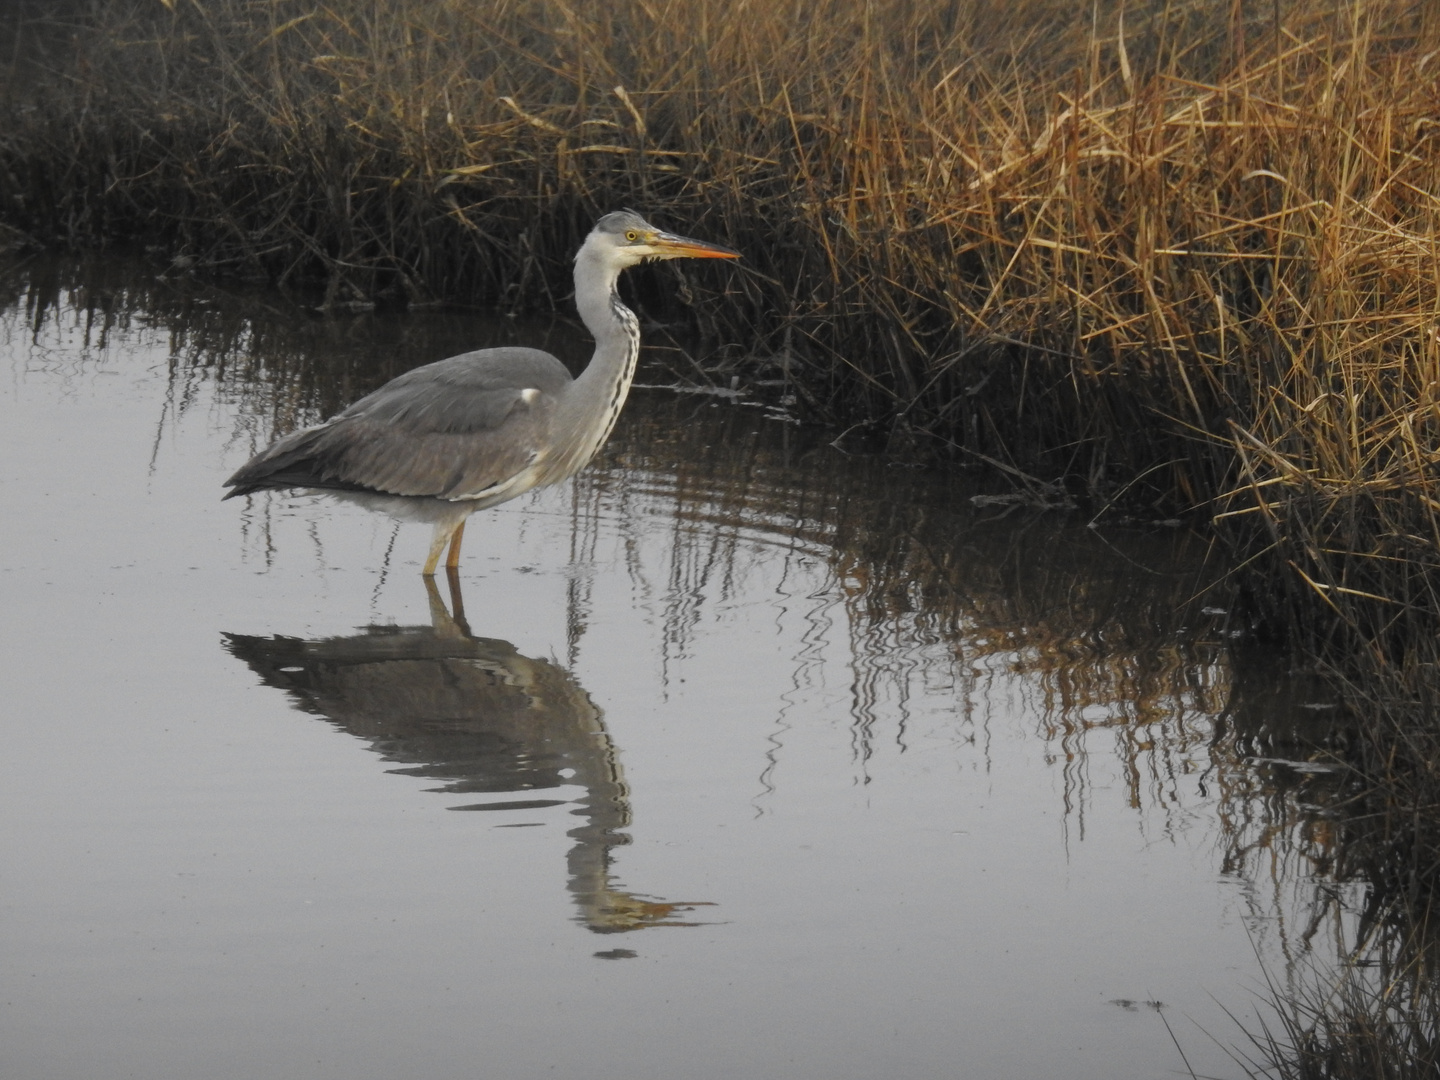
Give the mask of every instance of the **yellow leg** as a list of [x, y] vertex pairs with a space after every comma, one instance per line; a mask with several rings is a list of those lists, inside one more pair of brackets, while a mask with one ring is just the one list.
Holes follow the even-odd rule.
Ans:
[[[465, 637], [471, 637], [471, 632], [464, 614], [460, 579], [458, 569], [454, 567], [447, 566], [446, 570], [451, 600], [451, 607], [453, 611], [452, 624], [459, 633]], [[433, 578], [425, 580], [430, 587], [434, 587]]]
[[433, 577], [441, 554], [454, 531], [454, 527], [447, 527], [442, 524], [436, 524], [431, 546], [422, 572], [425, 577]]
[[459, 564], [459, 555], [465, 527], [465, 521], [463, 518], [455, 528], [451, 536], [449, 552], [446, 562], [447, 569], [457, 569]]

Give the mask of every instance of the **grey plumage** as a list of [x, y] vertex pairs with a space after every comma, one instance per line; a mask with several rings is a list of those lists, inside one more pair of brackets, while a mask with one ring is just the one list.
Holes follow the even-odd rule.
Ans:
[[451, 500], [470, 499], [522, 471], [549, 441], [556, 399], [573, 380], [558, 359], [536, 349], [502, 348], [464, 354], [413, 369], [360, 400], [324, 424], [287, 435], [257, 456], [227, 482], [235, 486], [227, 498], [277, 486], [369, 491], [401, 496], [423, 496]]
[[424, 573], [433, 574], [441, 549], [450, 542], [449, 566], [456, 566], [464, 521], [471, 512], [508, 500], [532, 488], [561, 481], [584, 466], [609, 436], [630, 387], [639, 353], [639, 322], [620, 300], [615, 285], [621, 271], [644, 260], [678, 258], [738, 258], [732, 250], [660, 231], [632, 212], [622, 211], [603, 216], [576, 255], [576, 302], [583, 321], [596, 338], [596, 351], [585, 371], [574, 380], [557, 358], [538, 350], [510, 347], [471, 352], [420, 367], [397, 377], [325, 423], [282, 437], [226, 480], [227, 498], [267, 489], [302, 488], [352, 494], [400, 517], [418, 517], [435, 523], [435, 536]]

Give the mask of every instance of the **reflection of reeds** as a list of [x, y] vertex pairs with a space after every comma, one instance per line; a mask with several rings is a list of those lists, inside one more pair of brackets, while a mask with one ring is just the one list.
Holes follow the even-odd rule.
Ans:
[[[1029, 711], [1063, 775], [1064, 809], [1084, 839], [1090, 758], [1108, 753], [1121, 765], [1129, 805], [1159, 815], [1167, 832], [1195, 826], [1182, 788], [1198, 777], [1211, 796], [1220, 872], [1251, 883], [1244, 894], [1259, 935], [1292, 966], [1290, 989], [1275, 1002], [1292, 1021], [1312, 1010], [1306, 1042], [1265, 1044], [1284, 1069], [1302, 1070], [1344, 1033], [1349, 1042], [1332, 1052], [1371, 1062], [1404, 1050], [1423, 1062], [1434, 990], [1418, 984], [1415, 954], [1392, 902], [1411, 839], [1435, 844], [1433, 817], [1396, 836], [1394, 816], [1372, 817], [1378, 798], [1359, 772], [1372, 746], [1324, 679], [1253, 650], [1236, 596], [1212, 587], [1221, 569], [1205, 565], [1204, 546], [1192, 534], [1163, 531], [1111, 546], [1077, 523], [1048, 515], [1016, 520], [971, 511], [955, 479], [861, 460], [839, 468], [819, 464], [830, 451], [782, 429], [765, 434], [741, 410], [730, 411], [728, 428], [685, 422], [693, 403], [648, 401], [632, 412], [595, 469], [577, 478], [578, 501], [634, 499], [618, 517], [629, 517], [647, 497], [666, 502], [676, 523], [671, 588], [713, 598], [759, 543], [779, 558], [806, 556], [825, 560], [842, 612], [829, 621], [849, 626], [854, 677], [851, 711], [858, 757], [904, 725], [907, 687], [923, 681], [954, 686], [956, 709], [981, 711], [1008, 675], [1030, 689]], [[1410, 979], [1369, 1014], [1354, 1011], [1380, 997], [1306, 998], [1302, 971], [1313, 970], [1314, 957], [1381, 952]], [[1337, 977], [1367, 986], [1368, 973], [1340, 966]], [[1285, 1073], [1307, 1077], [1371, 1075], [1338, 1071]], [[682, 618], [669, 634], [684, 639]], [[591, 528], [594, 510], [576, 523]]]
[[[645, 498], [663, 503], [675, 529], [667, 585], [680, 596], [666, 603], [676, 619], [666, 637], [683, 642], [687, 633], [686, 596], [722, 599], [726, 580], [755, 557], [816, 559], [829, 567], [824, 591], [840, 607], [833, 619], [851, 634], [852, 716], [862, 754], [876, 716], [905, 717], [904, 697], [920, 666], [929, 681], [956, 687], [957, 708], [982, 708], [988, 682], [1016, 676], [1036, 696], [1029, 704], [1057, 753], [1080, 762], [1098, 737], [1125, 764], [1132, 805], [1167, 805], [1166, 777], [1211, 767], [1215, 722], [1231, 689], [1226, 649], [1214, 617], [1201, 611], [1208, 580], [1201, 544], [1189, 534], [1168, 531], [1113, 547], [1076, 523], [1054, 517], [1000, 518], [970, 509], [963, 486], [950, 478], [851, 459], [837, 468], [835, 452], [775, 425], [767, 434], [741, 409], [701, 426], [686, 420], [692, 402], [641, 399], [598, 464], [576, 482], [582, 505], [601, 495], [622, 508], [616, 518], [631, 519]], [[592, 512], [576, 520], [580, 528], [594, 527]]]
[[[1244, 612], [1223, 589], [1206, 591], [1222, 569], [1205, 563], [1205, 546], [1188, 532], [1167, 529], [1111, 543], [1067, 517], [975, 509], [956, 477], [888, 466], [879, 459], [838, 458], [811, 429], [756, 421], [757, 410], [725, 406], [694, 415], [712, 399], [638, 392], [597, 465], [575, 482], [575, 553], [593, 548], [603, 512], [624, 522], [660, 506], [671, 533], [668, 565], [655, 574], [668, 649], [689, 650], [701, 605], [720, 600], [755, 560], [809, 558], [825, 569], [826, 618], [849, 635], [854, 742], [861, 761], [905, 714], [907, 689], [927, 680], [952, 687], [957, 711], [982, 709], [986, 691], [1008, 677], [1024, 685], [1050, 752], [1065, 771], [1067, 811], [1084, 813], [1087, 757], [1111, 753], [1128, 774], [1127, 801], [1170, 817], [1188, 812], [1174, 794], [1176, 776], [1199, 772], [1216, 795], [1224, 869], [1255, 881], [1300, 882], [1305, 889], [1345, 881], [1367, 881], [1373, 897], [1402, 898], [1434, 870], [1433, 803], [1415, 802], [1408, 827], [1398, 802], [1386, 816], [1383, 795], [1362, 799], [1347, 772], [1311, 773], [1251, 762], [1256, 757], [1360, 763], [1376, 773], [1386, 766], [1354, 721], [1294, 710], [1313, 701], [1269, 671], [1245, 666]], [[436, 314], [413, 320], [382, 341], [383, 317], [292, 318], [188, 283], [156, 287], [113, 263], [77, 272], [39, 267], [31, 280], [0, 273], [0, 291], [15, 296], [36, 330], [61, 311], [101, 339], [109, 328], [141, 324], [169, 336], [174, 408], [199, 400], [207, 380], [236, 408], [242, 438], [261, 439], [334, 408], [400, 369], [451, 350], [446, 341], [461, 331]], [[1414, 724], [1409, 745], [1420, 755], [1422, 727]], [[1373, 904], [1366, 925], [1380, 925], [1384, 913]], [[1207, 614], [1201, 606], [1219, 604], [1229, 614]]]
[[[617, 528], [659, 512], [670, 533], [669, 565], [655, 577], [668, 647], [687, 652], [700, 604], [721, 602], [754, 560], [804, 557], [826, 568], [825, 594], [850, 637], [857, 718], [882, 713], [882, 697], [900, 698], [914, 662], [944, 667], [936, 679], [982, 698], [984, 679], [1020, 675], [1035, 696], [1030, 703], [1056, 753], [1079, 760], [1101, 738], [1131, 773], [1130, 803], [1163, 805], [1165, 778], [1185, 770], [1220, 768], [1224, 783], [1248, 800], [1256, 793], [1241, 759], [1318, 745], [1322, 736], [1271, 730], [1288, 705], [1283, 694], [1266, 694], [1269, 671], [1236, 682], [1230, 647], [1239, 614], [1206, 614], [1226, 593], [1207, 591], [1224, 569], [1206, 562], [1204, 542], [1185, 530], [1161, 529], [1114, 544], [1065, 516], [973, 509], [964, 478], [836, 454], [813, 429], [757, 420], [757, 409], [706, 406], [714, 399], [640, 391], [593, 468], [575, 483], [574, 556], [593, 550], [604, 507]], [[70, 307], [81, 323], [102, 327], [140, 321], [169, 335], [173, 407], [182, 411], [208, 380], [236, 410], [239, 439], [258, 442], [333, 410], [341, 401], [475, 333], [433, 312], [390, 335], [375, 314], [316, 320], [182, 283], [156, 285], [123, 264], [100, 263], [74, 271], [40, 265], [29, 279], [0, 275], [0, 287], [19, 295], [33, 326]], [[1216, 736], [1214, 720], [1229, 708], [1228, 733]]]

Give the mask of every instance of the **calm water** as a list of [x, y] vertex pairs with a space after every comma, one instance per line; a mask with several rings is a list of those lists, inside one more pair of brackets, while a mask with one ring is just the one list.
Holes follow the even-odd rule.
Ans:
[[[459, 582], [428, 591], [418, 571], [430, 533], [306, 495], [219, 501], [221, 480], [278, 430], [325, 415], [402, 369], [478, 344], [523, 340], [584, 362], [583, 330], [450, 314], [303, 316], [264, 299], [157, 281], [131, 265], [0, 271], [0, 653], [3, 675], [0, 1074], [21, 1078], [584, 1078], [588, 1079], [1161, 1078], [1196, 1073], [1243, 1076], [1229, 1054], [1265, 983], [1329, 960], [1363, 900], [1362, 888], [1326, 876], [1335, 854], [1325, 806], [1343, 795], [1335, 774], [1287, 765], [1330, 714], [1304, 683], [1244, 652], [1222, 593], [1195, 596], [1215, 574], [1199, 541], [1178, 531], [1086, 530], [1083, 518], [973, 505], [964, 481], [845, 455], [753, 399], [638, 390], [603, 458], [580, 478], [473, 518]], [[650, 382], [693, 370], [679, 352], [659, 351]]]

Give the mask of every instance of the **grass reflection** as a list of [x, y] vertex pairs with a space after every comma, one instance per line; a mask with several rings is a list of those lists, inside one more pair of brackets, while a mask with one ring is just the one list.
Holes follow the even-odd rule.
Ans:
[[[974, 505], [978, 489], [966, 474], [895, 466], [884, 458], [846, 456], [829, 445], [827, 432], [759, 418], [763, 411], [708, 396], [638, 391], [602, 455], [573, 485], [572, 556], [582, 562], [603, 530], [663, 516], [670, 539], [667, 566], [648, 569], [664, 612], [664, 641], [675, 657], [686, 655], [701, 607], [727, 601], [752, 560], [801, 560], [823, 568], [826, 615], [847, 636], [853, 673], [851, 711], [858, 755], [866, 756], [882, 722], [903, 725], [915, 675], [955, 688], [956, 707], [983, 720], [985, 695], [1003, 676], [1019, 676], [1050, 752], [1067, 766], [1066, 795], [1075, 811], [1084, 808], [1084, 757], [1102, 749], [1126, 763], [1131, 807], [1173, 803], [1167, 781], [1181, 772], [1208, 771], [1217, 790], [1251, 794], [1259, 775], [1248, 759], [1329, 753], [1313, 729], [1326, 714], [1294, 709], [1293, 692], [1272, 693], [1273, 671], [1236, 665], [1252, 652], [1241, 607], [1201, 538], [1175, 528], [1103, 533], [1068, 515]], [[117, 259], [34, 261], [0, 271], [0, 290], [32, 331], [59, 321], [99, 357], [113, 329], [146, 328], [169, 342], [170, 424], [201, 400], [198, 387], [212, 382], [236, 416], [231, 437], [251, 448], [331, 412], [409, 367], [463, 348], [524, 339], [575, 360], [588, 353], [583, 337], [551, 322], [539, 327], [458, 312], [402, 316], [371, 312], [322, 318], [253, 290], [230, 293]], [[571, 634], [584, 635], [585, 579], [578, 575], [571, 593]], [[1276, 751], [1276, 738], [1300, 746]]]
[[[1122, 798], [1161, 840], [1187, 829], [1213, 838], [1216, 872], [1244, 880], [1251, 926], [1290, 960], [1368, 950], [1382, 969], [1428, 979], [1425, 948], [1390, 915], [1416, 874], [1426, 826], [1418, 811], [1408, 832], [1382, 813], [1357, 778], [1367, 752], [1353, 713], [1303, 664], [1271, 658], [1256, 640], [1244, 601], [1202, 539], [1181, 529], [1091, 530], [1078, 517], [974, 503], [979, 490], [963, 472], [942, 474], [839, 453], [825, 433], [776, 420], [765, 409], [709, 395], [638, 391], [603, 455], [571, 487], [570, 554], [576, 565], [591, 563], [604, 537], [620, 535], [629, 573], [647, 589], [663, 630], [663, 665], [678, 663], [699, 648], [698, 627], [759, 568], [778, 566], [807, 625], [791, 656], [797, 688], [830, 645], [842, 644], [849, 677], [845, 717], [861, 782], [883, 742], [906, 745], [919, 699], [943, 698], [963, 729], [982, 744], [995, 702], [1017, 693], [1058, 775], [1068, 836], [1083, 840], [1095, 800]], [[451, 314], [315, 316], [262, 294], [225, 292], [113, 260], [88, 263], [35, 263], [0, 271], [0, 295], [10, 307], [5, 333], [37, 343], [29, 362], [48, 363], [42, 344], [59, 328], [102, 365], [110, 335], [139, 330], [167, 341], [169, 393], [156, 433], [216, 396], [235, 420], [226, 435], [247, 449], [325, 415], [408, 367], [464, 348], [516, 340], [583, 357], [585, 343], [565, 329]], [[668, 905], [631, 907], [607, 877], [608, 834], [624, 822], [623, 796], [598, 779], [588, 789], [608, 810], [587, 809], [595, 838], [576, 837], [571, 884], [586, 924], [668, 922]], [[569, 667], [585, 647], [593, 580], [577, 572], [569, 584]], [[545, 697], [580, 701], [585, 695], [560, 666], [547, 665]], [[1090, 769], [1102, 757], [1119, 763], [1123, 791], [1096, 791]], [[576, 729], [604, 733], [592, 704]], [[267, 680], [286, 665], [254, 655]], [[614, 756], [606, 750], [592, 760], [597, 778]], [[423, 769], [446, 760], [444, 752], [408, 764]], [[293, 648], [323, 651], [340, 645], [311, 642]], [[664, 529], [663, 546], [638, 542]], [[1409, 999], [1428, 1000], [1418, 981]]]

